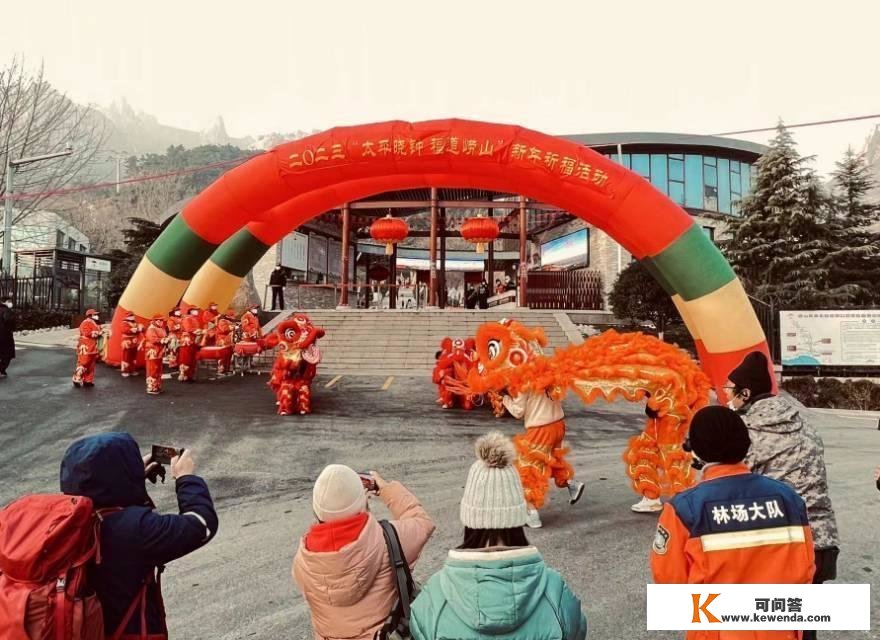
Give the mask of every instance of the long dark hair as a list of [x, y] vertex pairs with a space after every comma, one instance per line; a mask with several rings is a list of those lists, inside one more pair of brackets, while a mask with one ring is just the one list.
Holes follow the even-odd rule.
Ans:
[[523, 527], [519, 527], [499, 529], [473, 529], [465, 526], [462, 545], [457, 549], [468, 550], [475, 550], [493, 546], [514, 547], [523, 547], [530, 545], [525, 535]]

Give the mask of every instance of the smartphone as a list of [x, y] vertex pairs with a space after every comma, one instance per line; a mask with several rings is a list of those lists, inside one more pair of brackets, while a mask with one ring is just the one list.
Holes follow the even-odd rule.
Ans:
[[183, 448], [177, 449], [173, 447], [163, 446], [154, 444], [152, 447], [152, 454], [151, 452], [152, 461], [162, 465], [166, 465], [170, 464], [172, 458], [176, 457], [182, 454], [184, 450]]
[[374, 493], [378, 493], [378, 487], [374, 479], [370, 473], [364, 472], [359, 472], [358, 475], [366, 491]]

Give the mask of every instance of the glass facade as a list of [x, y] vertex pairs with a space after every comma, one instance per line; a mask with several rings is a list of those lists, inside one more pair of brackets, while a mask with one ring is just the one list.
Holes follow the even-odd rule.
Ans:
[[[659, 190], [670, 197], [676, 203], [685, 207], [727, 214], [737, 215], [739, 202], [750, 190], [754, 167], [747, 163], [709, 155], [665, 153], [623, 153], [623, 164], [649, 181]], [[613, 161], [620, 162], [619, 154], [608, 154]]]

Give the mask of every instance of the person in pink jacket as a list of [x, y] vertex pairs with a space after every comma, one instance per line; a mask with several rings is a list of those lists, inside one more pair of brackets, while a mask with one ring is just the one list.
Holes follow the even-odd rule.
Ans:
[[[358, 474], [346, 465], [332, 464], [324, 469], [314, 485], [312, 505], [317, 521], [301, 539], [293, 564], [293, 578], [309, 606], [315, 637], [320, 640], [353, 639], [370, 640], [386, 621], [397, 598], [394, 573], [391, 566], [381, 525], [369, 512], [367, 491]], [[405, 556], [412, 570], [435, 527], [434, 523], [415, 496], [399, 482], [386, 482], [377, 472], [371, 472], [377, 495], [391, 513], [391, 523], [396, 529]]]

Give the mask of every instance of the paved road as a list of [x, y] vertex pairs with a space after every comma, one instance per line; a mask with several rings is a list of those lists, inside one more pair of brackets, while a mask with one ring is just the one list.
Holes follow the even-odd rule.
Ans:
[[[208, 547], [169, 566], [165, 581], [172, 637], [190, 640], [264, 638], [273, 640], [310, 637], [307, 610], [292, 584], [289, 571], [297, 540], [311, 522], [310, 485], [325, 463], [342, 462], [360, 469], [374, 468], [409, 485], [439, 524], [415, 574], [422, 581], [440, 566], [447, 549], [461, 543], [457, 509], [475, 438], [492, 426], [513, 435], [519, 426], [513, 419], [496, 420], [487, 412], [444, 412], [433, 404], [433, 389], [424, 378], [343, 377], [328, 389], [329, 376], [318, 377], [314, 415], [303, 419], [274, 416], [273, 400], [261, 377], [237, 378], [185, 386], [169, 381], [164, 396], [146, 397], [142, 377], [127, 380], [100, 366], [96, 388], [77, 391], [68, 383], [74, 356], [70, 350], [30, 348], [19, 352], [7, 380], [0, 381], [0, 504], [26, 492], [57, 491], [58, 463], [69, 441], [85, 434], [117, 429], [129, 430], [146, 450], [151, 442], [191, 447], [215, 497], [221, 521], [219, 535]], [[572, 461], [589, 490], [580, 504], [570, 508], [562, 492], [555, 493], [544, 513], [545, 529], [528, 534], [552, 566], [558, 568], [581, 597], [588, 618], [590, 639], [679, 638], [682, 634], [645, 632], [644, 589], [649, 577], [646, 559], [656, 519], [628, 511], [634, 497], [628, 488], [619, 458], [627, 438], [640, 429], [641, 408], [628, 405], [600, 405], [588, 410], [574, 400], [567, 404]], [[844, 542], [839, 581], [869, 583], [877, 590], [880, 497], [869, 475], [880, 461], [880, 433], [875, 420], [822, 415], [815, 417], [825, 438], [831, 488]], [[175, 508], [171, 486], [160, 486], [151, 492], [162, 510]], [[827, 638], [877, 638], [876, 632], [823, 634]], [[873, 626], [880, 629], [880, 607], [875, 606]]]

